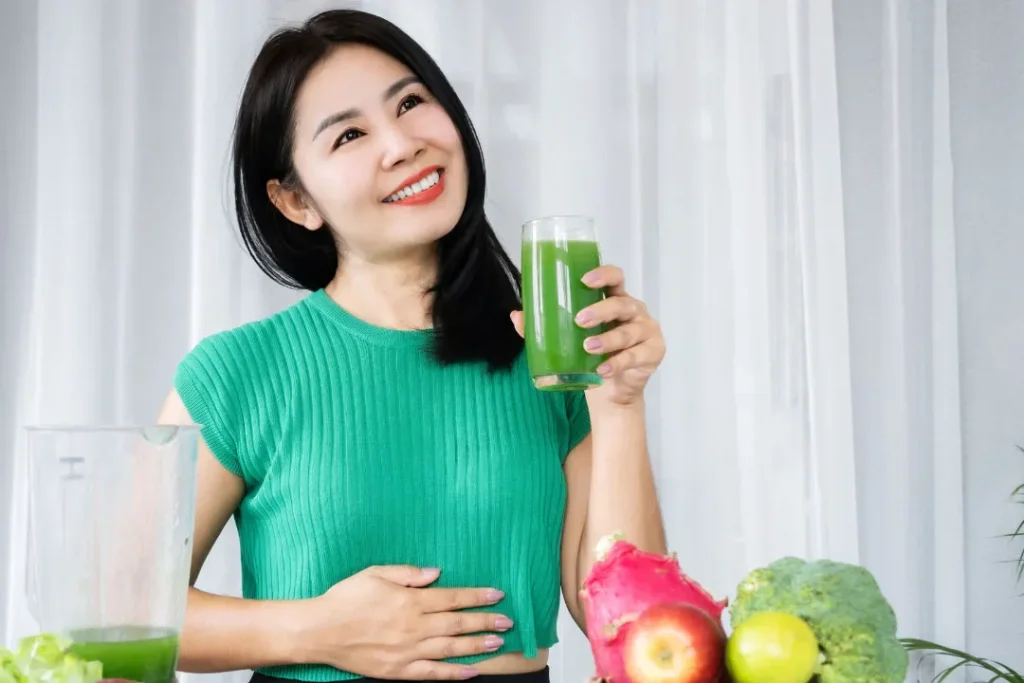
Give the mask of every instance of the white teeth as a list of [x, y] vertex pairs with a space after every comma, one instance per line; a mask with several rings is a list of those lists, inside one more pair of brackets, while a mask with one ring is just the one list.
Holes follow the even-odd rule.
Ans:
[[402, 189], [388, 197], [385, 201], [387, 203], [398, 201], [419, 193], [435, 185], [440, 180], [440, 171], [436, 170], [421, 180], [413, 184]]

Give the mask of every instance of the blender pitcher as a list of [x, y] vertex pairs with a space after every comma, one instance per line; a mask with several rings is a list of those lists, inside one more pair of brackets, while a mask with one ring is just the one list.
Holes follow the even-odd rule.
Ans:
[[175, 678], [179, 634], [183, 624], [189, 580], [194, 519], [194, 493], [199, 426], [160, 426], [126, 428], [61, 427], [28, 428], [29, 515], [28, 607], [44, 633], [53, 633], [70, 641], [69, 650], [87, 660], [101, 662], [103, 679], [123, 679], [145, 683], [171, 683]]

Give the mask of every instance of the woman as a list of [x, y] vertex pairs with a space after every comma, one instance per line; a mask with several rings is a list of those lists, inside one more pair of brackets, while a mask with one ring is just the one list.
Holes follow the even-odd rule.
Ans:
[[659, 327], [625, 290], [620, 269], [603, 265], [586, 279], [609, 295], [579, 318], [581, 326], [617, 321], [590, 349], [610, 354], [602, 386], [586, 393], [551, 393], [534, 390], [525, 365], [517, 274], [483, 214], [485, 176], [481, 151], [462, 103], [429, 55], [397, 27], [374, 15], [339, 9], [269, 38], [251, 69], [237, 116], [233, 158], [237, 217], [252, 258], [276, 281], [310, 291], [301, 302], [271, 317], [205, 338], [180, 364], [160, 421], [202, 424], [192, 582], [228, 518], [234, 515], [240, 536], [244, 599], [225, 597], [190, 589], [179, 667], [194, 672], [256, 669], [255, 680], [331, 681], [358, 678], [547, 680], [547, 652], [556, 640], [559, 587], [577, 624], [585, 624], [577, 594], [600, 536], [619, 529], [641, 548], [666, 551], [645, 440], [643, 387], [665, 353]]

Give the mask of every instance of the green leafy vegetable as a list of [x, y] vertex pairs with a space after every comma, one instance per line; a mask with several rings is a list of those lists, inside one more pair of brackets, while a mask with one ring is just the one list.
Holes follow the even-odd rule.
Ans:
[[86, 661], [67, 651], [71, 641], [52, 634], [42, 634], [22, 639], [14, 651], [0, 647], [0, 683], [97, 683], [102, 677], [102, 663], [95, 661]]

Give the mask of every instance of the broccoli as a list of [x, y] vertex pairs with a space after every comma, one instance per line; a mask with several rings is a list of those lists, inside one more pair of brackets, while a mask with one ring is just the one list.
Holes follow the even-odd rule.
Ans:
[[749, 573], [739, 586], [730, 608], [730, 623], [734, 629], [754, 613], [766, 611], [788, 612], [805, 620], [816, 635], [823, 656], [818, 676], [821, 683], [903, 683], [909, 663], [908, 653], [897, 638], [896, 616], [871, 573], [863, 567], [830, 560], [807, 561], [794, 557], [784, 557]]

